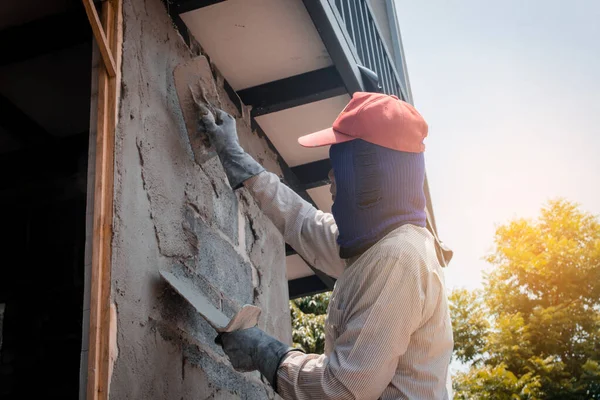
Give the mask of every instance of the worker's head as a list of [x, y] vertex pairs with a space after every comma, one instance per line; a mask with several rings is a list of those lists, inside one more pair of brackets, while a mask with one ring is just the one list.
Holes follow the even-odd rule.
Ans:
[[307, 147], [331, 145], [330, 154], [332, 165], [332, 196], [334, 200], [332, 211], [339, 230], [338, 240], [341, 256], [347, 258], [360, 254], [398, 226], [408, 223], [425, 227], [424, 162], [424, 140], [428, 131], [427, 125], [419, 113], [410, 105], [393, 96], [371, 93], [356, 93], [331, 128], [300, 138], [299, 143]]

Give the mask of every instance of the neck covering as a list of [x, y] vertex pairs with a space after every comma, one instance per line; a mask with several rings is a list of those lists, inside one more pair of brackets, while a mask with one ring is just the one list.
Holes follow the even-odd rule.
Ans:
[[424, 183], [425, 170], [423, 153], [410, 153], [390, 149], [358, 139], [352, 141], [331, 145], [330, 154], [336, 185], [336, 193], [332, 211], [339, 233], [337, 241], [340, 247], [340, 257], [351, 258], [361, 254], [393, 230], [402, 225], [409, 224], [426, 227]]

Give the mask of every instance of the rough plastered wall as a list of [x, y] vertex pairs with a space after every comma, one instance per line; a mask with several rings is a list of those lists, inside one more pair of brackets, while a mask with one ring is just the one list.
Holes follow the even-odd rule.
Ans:
[[[186, 276], [230, 317], [236, 308], [247, 303], [259, 305], [263, 310], [259, 326], [285, 342], [291, 342], [291, 329], [287, 298], [284, 243], [280, 235], [244, 189], [236, 193], [231, 190], [217, 157], [199, 166], [194, 160], [173, 82], [173, 67], [196, 56], [184, 43], [175, 29], [160, 0], [126, 0], [124, 4], [123, 77], [119, 118], [116, 136], [115, 195], [112, 277], [112, 297], [117, 309], [117, 336], [118, 354], [111, 378], [110, 399], [263, 399], [276, 397], [258, 373], [243, 374], [235, 372], [219, 347], [214, 344], [216, 333], [189, 305], [163, 282], [158, 273], [160, 267]], [[216, 78], [219, 96], [226, 111], [236, 116], [241, 143], [271, 171], [281, 174], [275, 155], [261, 138], [251, 131], [247, 110], [240, 112], [225, 93], [222, 78]], [[207, 69], [203, 75], [211, 79], [218, 74]]]

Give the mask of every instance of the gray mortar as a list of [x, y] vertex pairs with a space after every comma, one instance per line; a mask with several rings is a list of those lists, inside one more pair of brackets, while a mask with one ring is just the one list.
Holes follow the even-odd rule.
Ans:
[[197, 266], [194, 272], [205, 277], [214, 285], [219, 285], [223, 291], [232, 299], [237, 301], [240, 305], [252, 303], [253, 298], [252, 294], [253, 290], [251, 268], [227, 241], [222, 238], [201, 219], [188, 209], [184, 214], [184, 228], [195, 243], [198, 253], [198, 259]]
[[[258, 399], [273, 398], [272, 390], [253, 375], [236, 373], [214, 341], [216, 333], [188, 304], [161, 280], [157, 269], [164, 268], [187, 274], [202, 292], [206, 294], [230, 316], [242, 302], [253, 302], [263, 309], [260, 326], [284, 341], [291, 341], [283, 239], [243, 190], [236, 195], [230, 189], [217, 158], [199, 166], [194, 160], [173, 84], [173, 70], [176, 65], [194, 57], [174, 29], [161, 0], [131, 0], [124, 2], [124, 42], [120, 112], [115, 141], [115, 178], [112, 267], [112, 299], [118, 307], [117, 339], [119, 351], [110, 386], [110, 399]], [[238, 117], [238, 130], [241, 144], [269, 170], [282, 175], [275, 156], [263, 140], [251, 132], [247, 108], [240, 114], [228, 98], [218, 78], [218, 88], [225, 110]], [[260, 275], [259, 286], [254, 290], [249, 259]], [[247, 225], [251, 225], [252, 238], [238, 237], [239, 231], [248, 232]], [[236, 254], [245, 247], [249, 254]]]
[[[256, 289], [254, 295], [254, 303], [264, 310], [258, 325], [282, 341], [291, 344], [291, 324], [288, 301], [281, 301], [289, 298], [286, 276], [285, 253], [285, 242], [273, 224], [262, 213], [253, 199], [244, 188], [238, 192], [239, 201], [242, 214], [246, 216], [246, 249], [249, 253], [250, 259], [257, 270], [260, 284]], [[282, 286], [281, 282], [286, 282]]]

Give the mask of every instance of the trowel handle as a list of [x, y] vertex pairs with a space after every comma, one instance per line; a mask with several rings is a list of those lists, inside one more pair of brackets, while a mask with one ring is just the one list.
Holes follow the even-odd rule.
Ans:
[[244, 305], [231, 319], [225, 328], [221, 329], [216, 329], [218, 333], [230, 332], [247, 329], [251, 328], [257, 325], [262, 311], [259, 307], [252, 305]]

